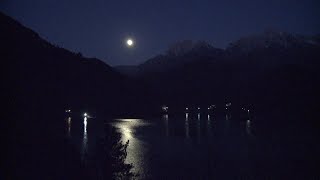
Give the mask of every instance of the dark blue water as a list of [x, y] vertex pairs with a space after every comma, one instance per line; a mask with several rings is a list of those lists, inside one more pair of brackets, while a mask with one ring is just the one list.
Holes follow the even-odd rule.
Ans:
[[[124, 141], [130, 140], [127, 162], [135, 164], [135, 171], [140, 173], [142, 177], [175, 178], [186, 178], [188, 177], [201, 178], [213, 177], [213, 171], [219, 171], [221, 176], [226, 176], [231, 170], [236, 174], [250, 174], [249, 162], [248, 158], [250, 154], [250, 144], [255, 141], [254, 137], [251, 133], [252, 129], [250, 120], [241, 122], [233, 122], [229, 119], [221, 117], [217, 120], [213, 115], [189, 114], [182, 116], [177, 116], [172, 118], [168, 115], [163, 115], [162, 118], [150, 120], [136, 119], [119, 119], [114, 121], [112, 125], [119, 129], [123, 136]], [[236, 166], [240, 167], [234, 168]]]
[[[129, 140], [127, 163], [132, 163], [134, 167], [133, 171], [140, 174], [139, 178], [144, 179], [148, 178], [157, 179], [210, 179], [214, 178], [225, 179], [251, 178], [249, 179], [277, 177], [283, 178], [292, 177], [313, 177], [316, 165], [319, 155], [319, 144], [315, 142], [315, 138], [312, 133], [308, 133], [303, 129], [296, 129], [296, 133], [289, 132], [284, 129], [281, 133], [273, 133], [271, 129], [265, 130], [264, 134], [269, 134], [264, 136], [259, 134], [260, 130], [256, 124], [254, 119], [249, 119], [241, 121], [228, 116], [219, 116], [204, 114], [182, 114], [178, 115], [163, 115], [162, 117], [146, 119], [114, 119], [111, 123], [122, 135], [123, 142]], [[74, 139], [80, 150], [84, 160], [88, 157], [95, 144], [97, 139], [101, 133], [101, 125], [97, 124], [93, 119], [83, 119], [83, 122], [79, 124], [77, 128], [71, 128], [69, 136]]]

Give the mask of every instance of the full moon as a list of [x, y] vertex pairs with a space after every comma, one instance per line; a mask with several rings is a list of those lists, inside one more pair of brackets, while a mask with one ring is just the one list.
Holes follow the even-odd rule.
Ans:
[[132, 39], [128, 39], [126, 43], [127, 43], [128, 46], [133, 46], [134, 43]]

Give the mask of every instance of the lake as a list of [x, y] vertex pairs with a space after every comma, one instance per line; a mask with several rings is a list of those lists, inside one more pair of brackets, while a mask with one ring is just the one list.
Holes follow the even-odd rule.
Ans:
[[[315, 137], [301, 128], [299, 134], [291, 133], [285, 129], [279, 134], [271, 131], [262, 137], [259, 133], [260, 130], [255, 123], [255, 119], [240, 120], [233, 118], [229, 115], [222, 115], [190, 113], [173, 115], [165, 114], [157, 118], [136, 119], [132, 118], [124, 118], [114, 119], [110, 121], [111, 125], [115, 127], [122, 135], [123, 142], [129, 140], [128, 153], [126, 162], [134, 165], [133, 171], [140, 174], [139, 179], [210, 179], [214, 178], [225, 179], [239, 179], [243, 178], [248, 179], [279, 177], [285, 178], [289, 176], [296, 177], [300, 177], [312, 176], [315, 171], [317, 161], [319, 157], [319, 144], [315, 142]], [[98, 138], [101, 134], [103, 128], [93, 119], [84, 118], [82, 122], [73, 128], [71, 120], [67, 119], [67, 136], [73, 139], [72, 141], [77, 145], [81, 152], [82, 159], [85, 161], [90, 157], [90, 152], [94, 152], [94, 148]], [[265, 129], [264, 134], [269, 131]]]

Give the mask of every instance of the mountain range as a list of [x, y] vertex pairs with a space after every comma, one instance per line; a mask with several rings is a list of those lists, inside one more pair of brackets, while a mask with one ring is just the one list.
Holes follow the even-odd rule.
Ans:
[[212, 103], [224, 103], [230, 101], [249, 106], [254, 104], [259, 110], [267, 112], [272, 109], [276, 109], [287, 113], [293, 111], [301, 105], [315, 108], [317, 103], [316, 97], [318, 97], [319, 81], [320, 50], [319, 37], [315, 36], [310, 37], [299, 35], [294, 35], [283, 32], [267, 31], [263, 33], [242, 38], [232, 43], [225, 49], [214, 48], [210, 44], [203, 42], [182, 41], [175, 44], [168, 49], [164, 54], [156, 56], [137, 66], [119, 66], [115, 68], [120, 72], [134, 78], [139, 81], [146, 82], [150, 85], [153, 92], [157, 92], [157, 96], [163, 104], [173, 104], [173, 106], [206, 106]]
[[[230, 43], [226, 49], [215, 48], [205, 41], [198, 41], [194, 42], [190, 40], [185, 40], [174, 44], [162, 55], [158, 55], [137, 66], [117, 66], [116, 69], [125, 74], [132, 75], [132, 72], [138, 72], [138, 70], [142, 72], [163, 71], [176, 65], [178, 66], [182, 64], [194, 61], [200, 61], [204, 59], [227, 61], [239, 61], [241, 57], [241, 63], [245, 63], [250, 58], [257, 58], [256, 63], [263, 65], [271, 65], [274, 63], [275, 65], [288, 64], [312, 64], [319, 65], [317, 58], [317, 54], [320, 45], [319, 36], [309, 36], [295, 35], [284, 32], [270, 31], [270, 30], [263, 33], [242, 38], [234, 42]], [[289, 59], [288, 56], [292, 56]]]
[[1, 30], [0, 37], [1, 57], [4, 69], [6, 96], [13, 107], [18, 106], [44, 110], [48, 107], [53, 108], [93, 109], [103, 113], [112, 114], [141, 111], [145, 112], [158, 111], [160, 106], [164, 104], [180, 109], [189, 106], [207, 106], [211, 104], [223, 104], [230, 101], [243, 105], [256, 107], [257, 111], [266, 112], [270, 109], [293, 111], [299, 106], [310, 107], [310, 109], [305, 108], [301, 113], [308, 114], [316, 108], [319, 89], [319, 73], [320, 45], [319, 36], [310, 37], [282, 32], [270, 31], [242, 38], [232, 43], [225, 49], [216, 48], [203, 41], [195, 41], [187, 40], [175, 43], [165, 52], [150, 59], [136, 66], [122, 66], [112, 67], [95, 58], [86, 58], [79, 53], [75, 53], [51, 44], [43, 39], [36, 33], [4, 14], [0, 14]]

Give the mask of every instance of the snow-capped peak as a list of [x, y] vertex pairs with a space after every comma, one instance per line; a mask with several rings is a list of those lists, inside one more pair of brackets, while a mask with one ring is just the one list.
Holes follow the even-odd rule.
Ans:
[[275, 47], [278, 48], [287, 48], [306, 45], [310, 45], [315, 42], [313, 41], [309, 38], [303, 36], [295, 35], [289, 33], [276, 31], [268, 30], [261, 34], [255, 35], [250, 36], [242, 38], [230, 44], [227, 50], [231, 51], [235, 51], [247, 53], [258, 49], [263, 49]]

